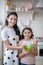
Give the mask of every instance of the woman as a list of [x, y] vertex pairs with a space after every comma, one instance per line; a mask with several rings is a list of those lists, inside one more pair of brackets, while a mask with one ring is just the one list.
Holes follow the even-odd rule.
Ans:
[[19, 65], [18, 50], [22, 49], [21, 48], [21, 46], [17, 46], [18, 40], [19, 38], [18, 37], [20, 36], [20, 32], [18, 26], [17, 27], [17, 22], [18, 16], [16, 12], [12, 12], [8, 14], [7, 18], [5, 23], [6, 25], [3, 29], [1, 33], [1, 37], [4, 44], [6, 48], [5, 49], [4, 57], [3, 61], [3, 65]]

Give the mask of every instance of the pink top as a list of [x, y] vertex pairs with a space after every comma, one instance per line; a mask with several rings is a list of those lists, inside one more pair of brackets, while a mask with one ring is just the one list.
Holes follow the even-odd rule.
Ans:
[[[35, 56], [32, 54], [30, 54], [22, 58], [21, 59], [21, 63], [28, 64], [35, 64]], [[23, 46], [27, 41], [21, 40], [20, 43], [21, 46]], [[34, 44], [33, 43], [32, 41], [28, 41], [30, 43]], [[24, 51], [22, 48], [22, 53]]]

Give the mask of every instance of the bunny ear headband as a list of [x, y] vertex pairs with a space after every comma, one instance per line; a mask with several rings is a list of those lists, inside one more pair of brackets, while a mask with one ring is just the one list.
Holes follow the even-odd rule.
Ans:
[[25, 28], [27, 27], [31, 28], [31, 22], [33, 21], [30, 20], [26, 21], [28, 20], [24, 21], [21, 21], [22, 26]]

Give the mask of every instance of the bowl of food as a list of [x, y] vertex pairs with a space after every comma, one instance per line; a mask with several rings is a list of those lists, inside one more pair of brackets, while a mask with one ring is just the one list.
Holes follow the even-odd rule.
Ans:
[[27, 51], [32, 51], [34, 49], [34, 45], [32, 44], [28, 44], [30, 45], [24, 45], [24, 50]]

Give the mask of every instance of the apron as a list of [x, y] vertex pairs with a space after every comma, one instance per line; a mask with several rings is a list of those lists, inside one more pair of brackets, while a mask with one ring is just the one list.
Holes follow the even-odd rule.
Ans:
[[[13, 50], [6, 48], [5, 50], [3, 62], [3, 65], [19, 65], [19, 61], [18, 54], [18, 50]], [[11, 30], [12, 31], [10, 31], [6, 34], [8, 34], [8, 39], [10, 43], [11, 46], [16, 46], [18, 42], [18, 37], [19, 36], [15, 35], [15, 32]]]

